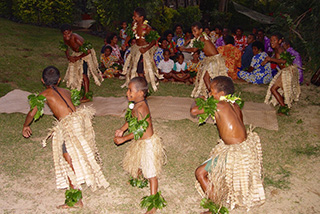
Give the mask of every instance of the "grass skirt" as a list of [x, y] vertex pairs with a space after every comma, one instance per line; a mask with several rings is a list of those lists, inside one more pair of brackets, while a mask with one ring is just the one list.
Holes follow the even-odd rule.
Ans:
[[[83, 61], [87, 62], [88, 66], [88, 77], [92, 76], [94, 79], [96, 85], [100, 86], [103, 80], [101, 72], [99, 69], [99, 65], [97, 59], [96, 54], [94, 49], [90, 49], [91, 53], [77, 61], [73, 63], [69, 62], [65, 77], [63, 81], [66, 82], [68, 88], [80, 90], [82, 85], [83, 79]], [[79, 56], [83, 53], [79, 52], [74, 52], [70, 55], [73, 56]]]
[[195, 86], [192, 92], [191, 97], [195, 97], [202, 96], [208, 97], [208, 91], [205, 84], [203, 79], [206, 72], [207, 71], [211, 79], [212, 79], [217, 76], [228, 76], [227, 71], [224, 60], [220, 54], [217, 54], [217, 55], [206, 57], [203, 59], [198, 69], [198, 72], [196, 77]]
[[166, 157], [164, 147], [161, 139], [157, 134], [153, 134], [151, 138], [144, 140], [138, 140], [133, 142], [128, 146], [125, 157], [123, 161], [123, 166], [124, 170], [128, 172], [133, 178], [138, 178], [139, 174], [139, 169], [141, 169], [144, 177], [146, 178], [159, 177], [161, 172], [162, 168], [166, 161]]
[[[156, 48], [154, 45], [153, 47], [143, 54], [143, 59], [144, 75], [148, 83], [150, 83], [154, 91], [158, 90], [157, 89], [157, 78], [162, 80], [163, 76], [159, 74], [153, 58]], [[127, 58], [123, 67], [123, 70], [121, 74], [126, 75], [126, 82], [120, 87], [128, 87], [128, 85], [131, 79], [138, 76], [137, 72], [137, 68], [141, 53], [139, 49], [148, 46], [142, 46], [134, 45], [131, 47], [131, 51]]]
[[[219, 140], [219, 144], [213, 149], [210, 155], [213, 161], [218, 156], [216, 164], [212, 164], [211, 169], [208, 176], [210, 184], [207, 190], [206, 195], [217, 204], [229, 207], [232, 209], [236, 206], [244, 207], [248, 209], [256, 205], [264, 203], [265, 197], [264, 189], [262, 183], [262, 151], [259, 136], [250, 130], [248, 132], [247, 140], [239, 144], [227, 145], [221, 140]], [[203, 191], [199, 191], [200, 195], [204, 196]], [[198, 190], [202, 190], [198, 185]]]
[[[48, 136], [52, 138], [52, 145], [54, 164], [56, 176], [56, 184], [58, 189], [69, 188], [68, 176], [73, 184], [76, 188], [80, 188], [81, 183], [85, 183], [92, 188], [94, 192], [98, 187], [108, 187], [109, 184], [102, 173], [101, 166], [100, 167], [101, 161], [95, 142], [95, 135], [91, 121], [95, 112], [93, 108], [89, 107], [83, 107], [72, 113], [60, 121], [56, 121], [54, 126]], [[65, 142], [66, 149], [72, 160], [74, 172], [63, 156], [62, 145]], [[46, 140], [43, 141], [43, 146], [46, 146]]]
[[280, 94], [284, 97], [284, 103], [288, 105], [289, 109], [291, 106], [293, 101], [298, 101], [301, 91], [299, 81], [299, 74], [298, 69], [296, 65], [291, 65], [291, 66], [281, 69], [273, 79], [270, 83], [267, 92], [264, 103], [268, 104], [272, 103], [274, 106], [278, 104], [278, 102], [274, 96], [272, 94], [270, 88], [274, 85], [278, 78], [281, 78], [282, 87], [278, 90]]

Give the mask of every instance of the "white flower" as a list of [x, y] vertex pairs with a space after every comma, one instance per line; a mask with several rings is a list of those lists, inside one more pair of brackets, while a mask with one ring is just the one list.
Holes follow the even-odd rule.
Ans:
[[130, 103], [129, 105], [129, 109], [131, 109], [131, 111], [134, 107], [134, 103]]

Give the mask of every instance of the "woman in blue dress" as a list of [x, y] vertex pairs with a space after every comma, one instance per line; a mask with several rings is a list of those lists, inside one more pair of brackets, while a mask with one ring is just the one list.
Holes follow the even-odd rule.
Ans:
[[270, 63], [268, 63], [263, 66], [261, 64], [268, 55], [265, 51], [264, 53], [264, 47], [262, 43], [258, 41], [256, 41], [252, 43], [252, 48], [254, 56], [253, 55], [249, 69], [246, 71], [240, 71], [238, 72], [238, 76], [239, 78], [251, 83], [258, 84], [268, 84], [272, 79], [272, 75]]

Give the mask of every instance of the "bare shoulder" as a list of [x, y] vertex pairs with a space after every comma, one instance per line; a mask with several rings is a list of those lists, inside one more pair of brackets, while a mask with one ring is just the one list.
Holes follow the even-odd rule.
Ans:
[[84, 41], [84, 38], [79, 35], [75, 33], [73, 33], [74, 40], [79, 43], [80, 41], [81, 45]]
[[139, 118], [143, 118], [147, 116], [149, 113], [150, 115], [150, 111], [148, 105], [145, 103], [140, 104], [142, 105], [137, 106], [136, 111], [138, 119]]

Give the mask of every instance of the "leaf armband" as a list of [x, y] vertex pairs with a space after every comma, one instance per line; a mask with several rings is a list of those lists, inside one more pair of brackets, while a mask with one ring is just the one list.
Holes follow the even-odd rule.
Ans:
[[154, 195], [147, 196], [143, 197], [141, 203], [140, 202], [141, 207], [146, 208], [147, 208], [147, 211], [149, 211], [153, 209], [153, 208], [160, 209], [164, 208], [167, 204], [166, 200], [161, 196], [161, 190]]
[[30, 106], [30, 111], [31, 111], [35, 108], [33, 107], [37, 107], [37, 111], [38, 110], [34, 117], [35, 122], [37, 120], [43, 115], [44, 111], [45, 110], [43, 110], [46, 99], [46, 97], [42, 95], [34, 94], [32, 94], [28, 96], [28, 98]]
[[280, 54], [280, 59], [286, 60], [285, 66], [287, 67], [293, 64], [293, 62], [295, 58], [295, 56], [292, 56], [289, 52], [285, 51]]
[[65, 200], [65, 204], [66, 204], [70, 207], [72, 207], [78, 202], [82, 199], [82, 194], [81, 190], [75, 189], [69, 189], [71, 190], [66, 190], [65, 195], [66, 199]]
[[196, 105], [198, 106], [199, 110], [204, 109], [204, 113], [199, 115], [198, 114], [199, 120], [199, 125], [205, 123], [207, 119], [208, 119], [210, 115], [214, 121], [214, 116], [217, 109], [217, 105], [219, 101], [214, 99], [212, 96], [205, 100], [202, 98], [196, 98]]
[[85, 42], [82, 44], [83, 45], [79, 47], [79, 51], [83, 53], [88, 54], [88, 50], [92, 49], [93, 47], [91, 43], [89, 42]]
[[151, 30], [145, 37], [146, 42], [150, 43], [150, 42], [158, 40], [160, 36], [159, 35], [157, 31], [153, 30]]
[[59, 42], [59, 47], [58, 45], [59, 50], [64, 51], [64, 52], [67, 51], [68, 47], [64, 42], [65, 41], [61, 40]]

